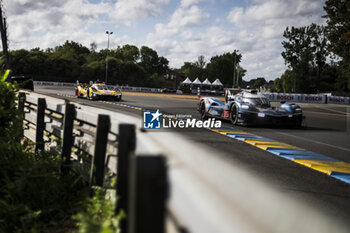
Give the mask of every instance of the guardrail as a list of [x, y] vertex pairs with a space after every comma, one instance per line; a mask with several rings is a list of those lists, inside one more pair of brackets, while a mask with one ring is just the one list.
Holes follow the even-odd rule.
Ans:
[[[63, 159], [62, 172], [69, 172], [69, 166], [78, 162], [84, 166], [91, 161], [89, 181], [92, 185], [105, 185], [110, 174], [117, 175], [116, 193], [118, 197], [117, 212], [121, 209], [126, 210], [127, 218], [122, 224], [122, 232], [132, 233], [141, 232], [191, 232], [198, 233], [225, 232], [319, 232], [347, 232], [348, 230], [343, 224], [305, 204], [287, 197], [263, 181], [247, 173], [238, 165], [226, 160], [216, 151], [201, 144], [190, 142], [181, 135], [170, 132], [145, 131], [140, 128], [141, 120], [124, 114], [73, 103], [63, 99], [58, 99], [30, 92], [26, 94], [21, 93], [18, 107], [25, 113], [23, 122], [24, 128], [23, 135], [36, 143], [35, 150], [50, 149], [54, 148], [60, 152]], [[82, 155], [88, 155], [87, 159]]]

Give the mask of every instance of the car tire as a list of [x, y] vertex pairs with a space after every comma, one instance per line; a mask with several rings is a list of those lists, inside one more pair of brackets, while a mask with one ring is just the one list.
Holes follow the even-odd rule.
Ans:
[[297, 119], [294, 125], [295, 128], [301, 128], [302, 126], [302, 119], [303, 121], [302, 117], [301, 117], [297, 118]]
[[236, 125], [238, 122], [238, 112], [236, 104], [233, 104], [230, 111], [230, 120], [233, 125]]
[[205, 105], [204, 101], [201, 101], [200, 106], [200, 110], [201, 118], [204, 120], [208, 118], [205, 111]]

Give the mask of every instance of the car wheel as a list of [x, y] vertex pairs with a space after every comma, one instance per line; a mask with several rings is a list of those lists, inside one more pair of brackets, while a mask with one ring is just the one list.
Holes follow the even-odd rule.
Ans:
[[302, 117], [298, 118], [297, 117], [296, 123], [295, 121], [294, 127], [299, 128], [303, 127], [302, 126]]
[[205, 120], [206, 119], [208, 118], [206, 114], [205, 108], [205, 104], [203, 100], [200, 105], [200, 110], [201, 118]]
[[237, 107], [234, 103], [231, 108], [230, 115], [230, 119], [233, 125], [236, 125], [238, 121], [238, 114]]

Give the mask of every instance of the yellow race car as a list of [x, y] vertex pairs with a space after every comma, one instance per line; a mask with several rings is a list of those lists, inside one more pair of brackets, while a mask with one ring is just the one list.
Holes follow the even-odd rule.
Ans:
[[122, 98], [122, 93], [120, 89], [116, 88], [111, 88], [106, 85], [103, 83], [95, 83], [85, 84], [77, 82], [75, 93], [78, 98], [96, 99], [107, 100], [115, 100], [120, 101]]

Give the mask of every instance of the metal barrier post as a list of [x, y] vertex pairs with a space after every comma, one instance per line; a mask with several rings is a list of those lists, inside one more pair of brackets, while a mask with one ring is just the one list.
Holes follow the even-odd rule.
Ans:
[[108, 135], [110, 128], [110, 119], [109, 115], [98, 115], [98, 120], [96, 132], [96, 137], [94, 153], [92, 167], [91, 165], [90, 180], [89, 182], [91, 186], [92, 185], [94, 181], [97, 186], [103, 186], [104, 176], [105, 162], [107, 145], [108, 139]]
[[64, 118], [63, 135], [62, 150], [61, 157], [62, 161], [61, 168], [62, 173], [66, 173], [69, 165], [70, 165], [71, 161], [70, 162], [71, 150], [74, 138], [72, 132], [73, 132], [73, 128], [75, 113], [75, 106], [72, 104], [66, 104], [66, 106]]
[[20, 138], [24, 137], [23, 136], [23, 131], [24, 131], [23, 127], [24, 111], [26, 96], [24, 92], [19, 92], [18, 99], [18, 109], [21, 114], [22, 114], [20, 120], [21, 130], [20, 134]]
[[[119, 124], [119, 131], [118, 140], [119, 138], [118, 146], [117, 169], [117, 182], [116, 189], [118, 198], [118, 202], [116, 208], [116, 215], [122, 210], [128, 215], [128, 200], [129, 194], [128, 194], [129, 164], [129, 157], [133, 155], [136, 145], [135, 126], [130, 124]], [[127, 226], [125, 219], [121, 221], [121, 232], [127, 232]]]
[[36, 131], [36, 138], [35, 143], [36, 143], [35, 147], [35, 151], [42, 150], [44, 149], [44, 137], [43, 139], [44, 134], [45, 124], [44, 120], [45, 116], [46, 100], [43, 98], [39, 98], [38, 101], [37, 108], [37, 112]]
[[130, 192], [129, 201], [129, 209], [127, 221], [128, 221], [128, 233], [161, 233], [165, 232], [165, 209], [168, 187], [167, 188], [166, 167], [166, 161], [164, 157], [160, 156], [138, 156], [130, 159], [130, 173], [129, 194]]

